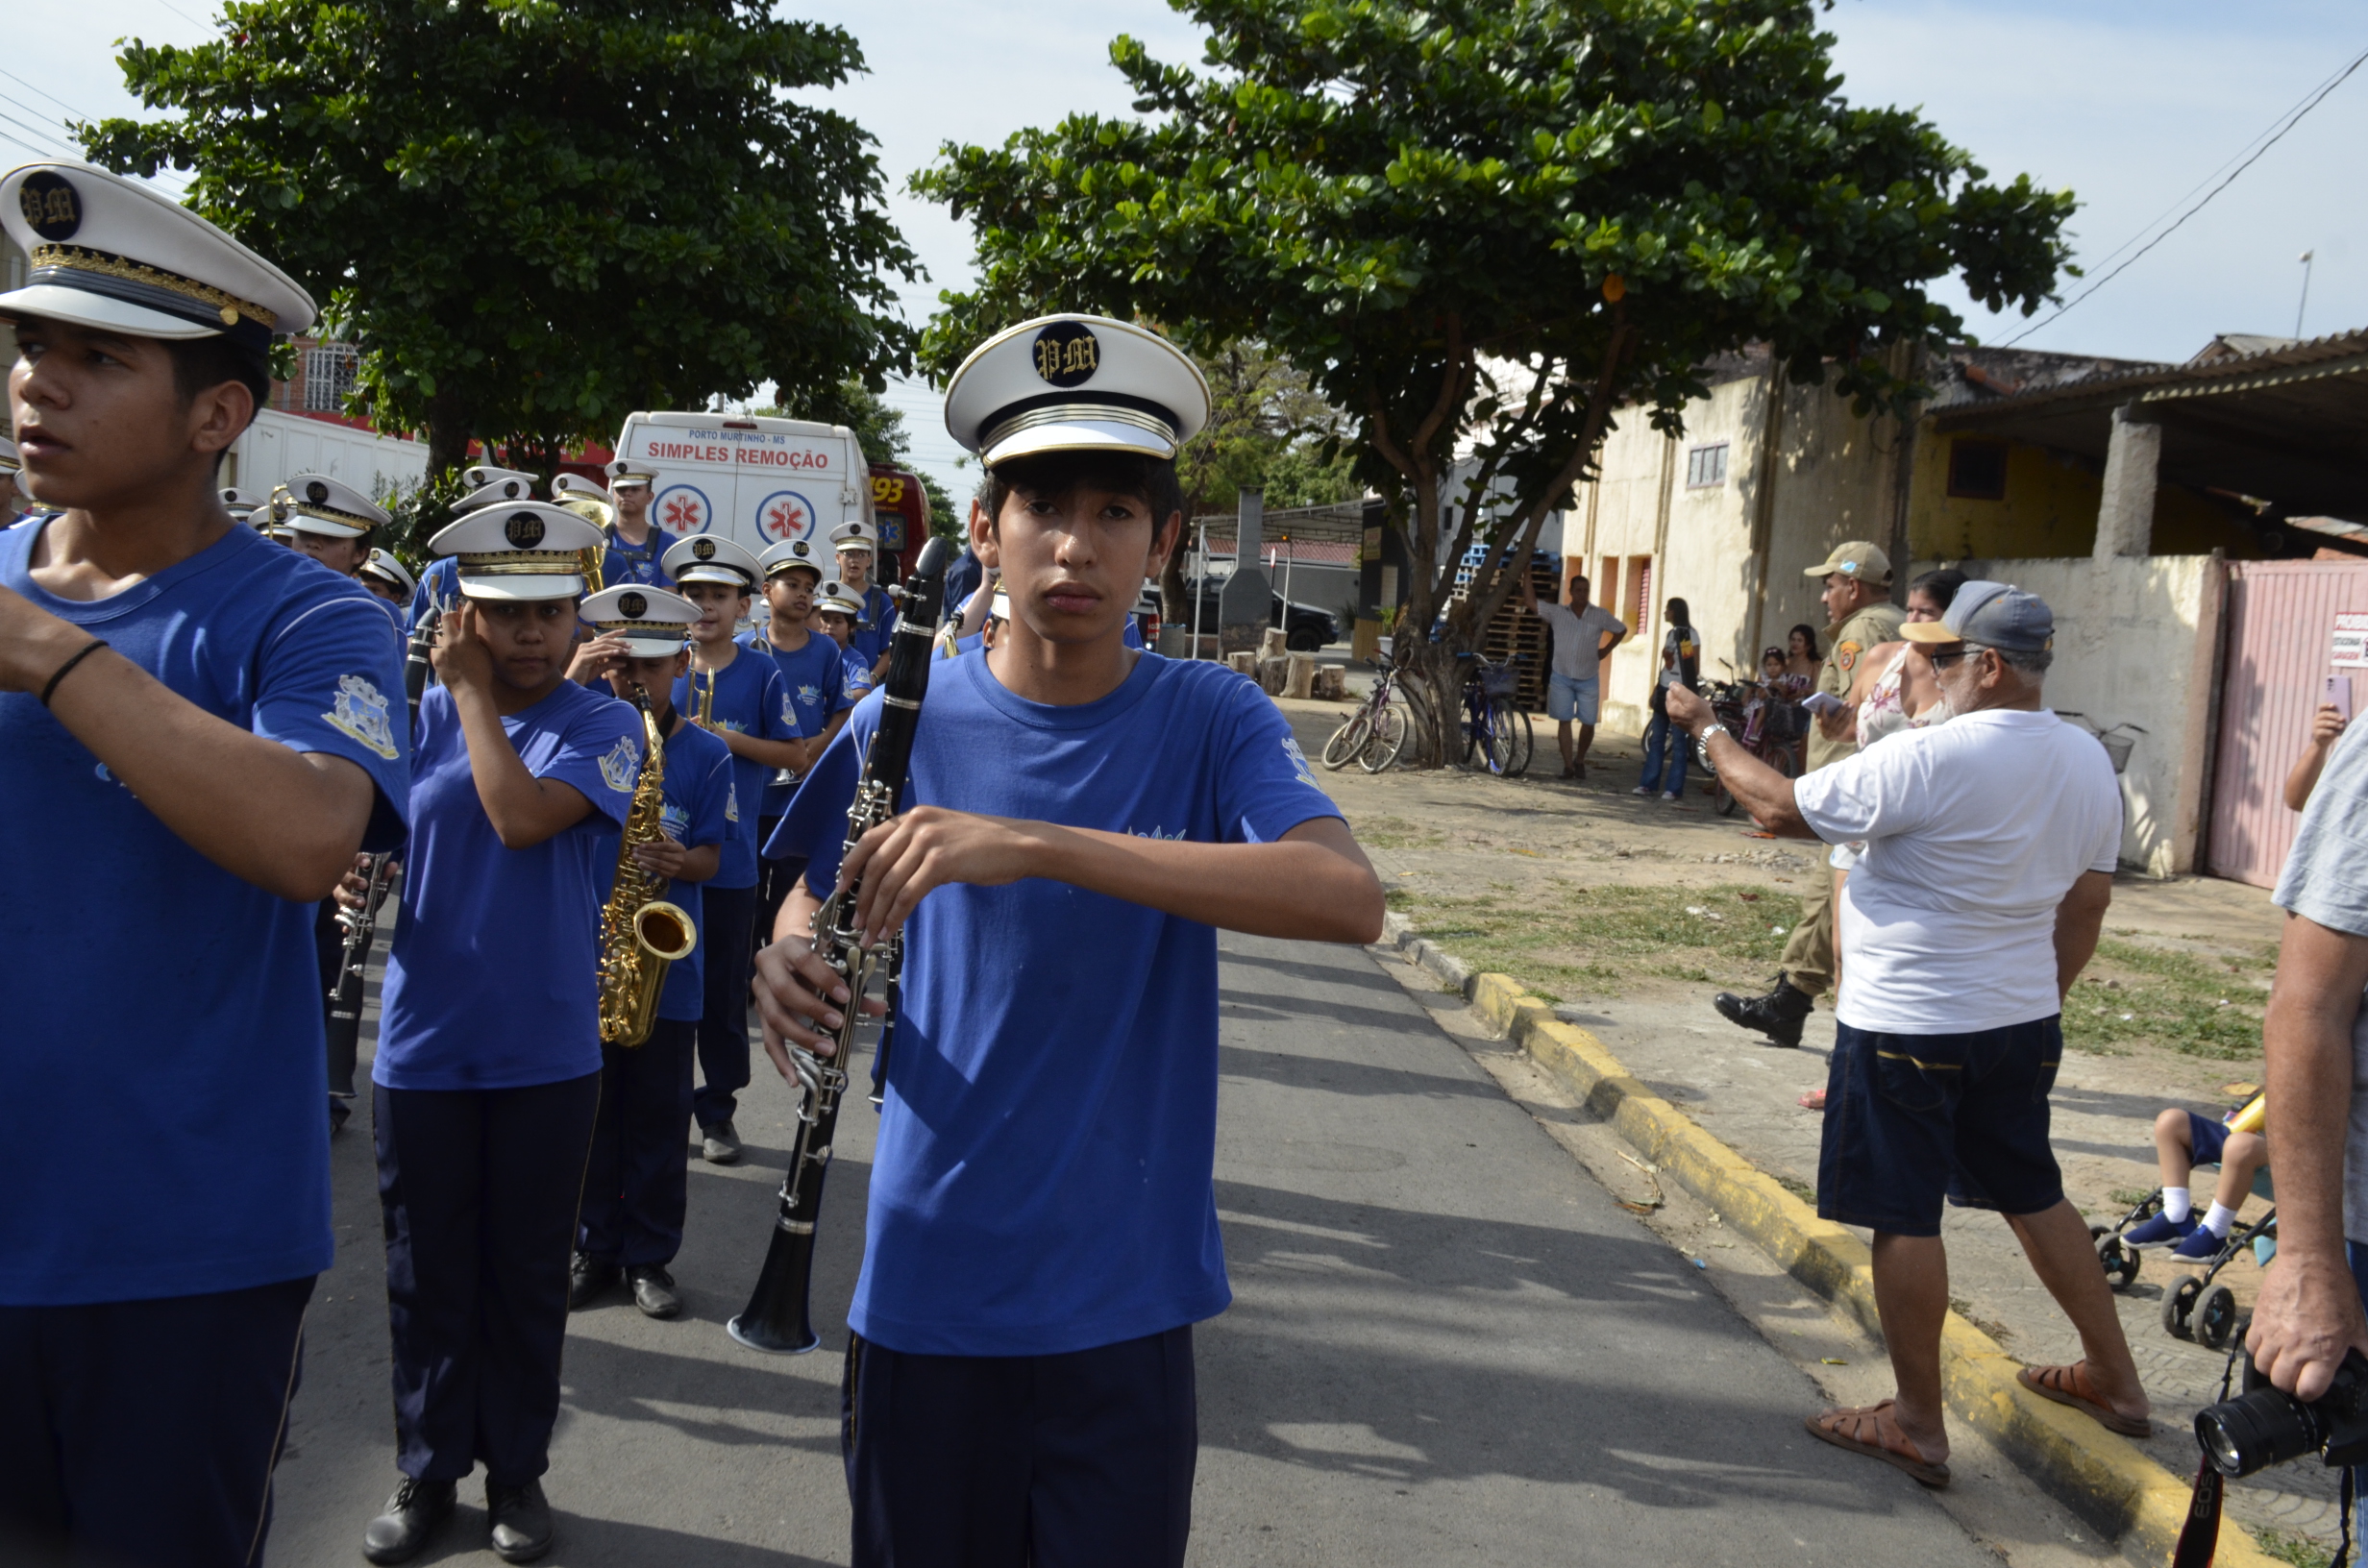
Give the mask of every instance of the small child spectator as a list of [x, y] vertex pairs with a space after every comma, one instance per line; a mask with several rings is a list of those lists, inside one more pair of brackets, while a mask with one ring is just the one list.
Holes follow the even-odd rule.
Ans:
[[[2227, 1239], [2257, 1173], [2268, 1163], [2267, 1139], [2259, 1133], [2232, 1131], [2225, 1120], [2217, 1123], [2175, 1107], [2162, 1112], [2155, 1123], [2154, 1135], [2162, 1181], [2162, 1211], [2124, 1234], [2123, 1243], [2136, 1249], [2170, 1247], [2175, 1261], [2208, 1262]], [[2221, 1167], [2213, 1203], [2200, 1220], [2195, 1214], [2188, 1182], [2194, 1168], [2216, 1164]]]

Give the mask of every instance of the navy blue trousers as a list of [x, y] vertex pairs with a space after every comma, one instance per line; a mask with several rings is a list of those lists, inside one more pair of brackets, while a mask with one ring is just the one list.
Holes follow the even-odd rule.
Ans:
[[12, 1564], [104, 1563], [128, 1568], [241, 1568], [260, 1562], [271, 1514], [271, 1483], [300, 1370], [303, 1318], [315, 1281], [308, 1276], [264, 1286], [200, 1295], [62, 1307], [0, 1307], [0, 1560]]
[[730, 1119], [736, 1112], [736, 1093], [752, 1081], [747, 1017], [751, 1002], [752, 928], [758, 903], [757, 888], [717, 889], [710, 885], [703, 889], [702, 940], [705, 945], [703, 1016], [698, 1027], [697, 1055], [703, 1081], [694, 1097], [694, 1115], [703, 1128]]
[[696, 1021], [658, 1018], [646, 1041], [636, 1047], [604, 1046], [601, 1097], [586, 1171], [580, 1225], [580, 1250], [604, 1262], [628, 1266], [666, 1265], [680, 1249], [687, 1205], [687, 1173], [684, 1147], [691, 1121]]
[[1197, 1442], [1192, 1329], [1186, 1327], [1080, 1352], [1032, 1357], [984, 1358], [909, 1355], [851, 1337], [842, 1378], [842, 1450], [853, 1509], [853, 1568], [1180, 1568], [1186, 1555]]
[[568, 1275], [585, 1165], [600, 1096], [600, 1073], [514, 1090], [469, 1091], [374, 1089], [375, 1133], [385, 1244], [399, 1469], [417, 1479], [458, 1481], [481, 1461], [492, 1481], [515, 1486], [543, 1475], [560, 1397], [560, 1360], [567, 1315]]

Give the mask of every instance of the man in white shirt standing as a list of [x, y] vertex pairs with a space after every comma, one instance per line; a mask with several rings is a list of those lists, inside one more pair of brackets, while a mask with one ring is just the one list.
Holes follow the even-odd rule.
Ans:
[[1807, 1423], [1819, 1439], [1891, 1463], [1931, 1487], [1948, 1482], [1939, 1352], [1949, 1284], [1939, 1231], [1943, 1203], [2001, 1211], [2084, 1342], [2084, 1361], [2021, 1371], [2024, 1386], [2129, 1436], [2148, 1433], [2150, 1408], [2082, 1216], [2065, 1198], [2049, 1140], [2049, 1096], [2061, 1056], [2060, 1000], [2095, 950], [2123, 830], [2119, 789], [2102, 747], [2042, 706], [2042, 679], [2052, 658], [2053, 614], [2037, 597], [1993, 581], [1965, 583], [1942, 620], [1901, 628], [1925, 649], [1955, 717], [1789, 781], [1750, 755], [1690, 691], [1672, 689], [1667, 712], [1700, 740], [1735, 796], [1777, 835], [1868, 844], [1837, 907], [1842, 975], [1817, 1186], [1820, 1217], [1873, 1229], [1873, 1281], [1898, 1393], [1874, 1407], [1826, 1411]]
[[[1524, 608], [1545, 622], [1552, 635], [1552, 658], [1548, 700], [1549, 717], [1558, 722], [1557, 741], [1564, 764], [1561, 777], [1583, 779], [1600, 710], [1600, 661], [1628, 635], [1629, 628], [1610, 613], [1591, 603], [1591, 583], [1585, 576], [1572, 576], [1568, 585], [1568, 606], [1538, 603], [1529, 576], [1524, 572], [1519, 584]], [[1574, 747], [1573, 720], [1580, 725]]]

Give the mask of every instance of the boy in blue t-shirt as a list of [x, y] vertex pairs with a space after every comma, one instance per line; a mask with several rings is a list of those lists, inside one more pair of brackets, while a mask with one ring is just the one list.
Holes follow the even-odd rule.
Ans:
[[[701, 533], [670, 549], [662, 563], [682, 596], [698, 607], [690, 667], [673, 691], [674, 706], [726, 744], [733, 755], [736, 800], [756, 801], [771, 774], [799, 761], [801, 733], [794, 702], [773, 660], [746, 652], [732, 638], [762, 574], [756, 555], [728, 538]], [[703, 1081], [694, 1097], [694, 1114], [701, 1130], [703, 1159], [725, 1165], [738, 1161], [742, 1147], [733, 1122], [737, 1093], [751, 1078], [747, 1017], [759, 876], [754, 814], [743, 807], [733, 834], [726, 841], [721, 868], [704, 889], [706, 923], [705, 1007], [698, 1032], [697, 1053]]]
[[766, 1050], [788, 1075], [791, 1048], [827, 1051], [847, 999], [806, 936], [825, 894], [860, 873], [862, 922], [875, 941], [902, 926], [907, 945], [896, 1039], [871, 1179], [865, 1258], [850, 1317], [843, 1433], [857, 1565], [1032, 1560], [1044, 1568], [1183, 1562], [1196, 1444], [1190, 1328], [1229, 1302], [1213, 1194], [1218, 1019], [1216, 926], [1311, 940], [1368, 943], [1382, 929], [1381, 888], [1270, 700], [1229, 669], [1128, 651], [1122, 634], [1141, 587], [1177, 545], [1183, 515], [1172, 453], [1206, 421], [1206, 388], [1190, 361], [1154, 334], [1127, 323], [1073, 315], [1024, 323], [976, 351], [948, 389], [948, 427], [988, 468], [987, 505], [973, 519], [972, 545], [1003, 578], [1012, 617], [991, 651], [930, 664], [902, 815], [867, 835], [841, 867], [845, 817], [883, 704], [865, 701], [794, 800], [771, 848], [812, 857], [757, 965]]
[[[589, 1307], [623, 1278], [641, 1311], [671, 1320], [681, 1309], [669, 1265], [679, 1251], [688, 1201], [683, 1141], [692, 1120], [693, 1057], [704, 998], [705, 936], [701, 885], [717, 872], [725, 840], [738, 831], [731, 755], [722, 741], [687, 722], [672, 704], [672, 689], [687, 665], [687, 633], [699, 611], [685, 599], [664, 590], [625, 584], [586, 599], [580, 615], [600, 635], [579, 647], [569, 675], [604, 678], [621, 699], [645, 692], [663, 743], [662, 842], [635, 845], [631, 854], [644, 870], [671, 879], [661, 897], [688, 914], [698, 938], [689, 955], [667, 966], [650, 1033], [640, 1043], [603, 1042], [602, 1096], [585, 1180], [569, 1301], [571, 1311]], [[602, 898], [610, 899], [615, 879], [614, 864], [602, 881]]]
[[[306, 331], [316, 311], [301, 286], [228, 234], [147, 187], [77, 162], [38, 162], [0, 177], [0, 222], [33, 271], [0, 305], [16, 336], [9, 391], [25, 480], [45, 508], [0, 531], [0, 861], [22, 893], [1, 916], [0, 1051], [0, 1538], [9, 1560], [213, 1563], [259, 1561], [308, 1296], [333, 1256], [322, 995], [311, 936], [313, 915], [360, 852], [395, 848], [408, 815], [408, 758], [399, 663], [384, 611], [362, 590], [231, 519], [215, 484], [218, 462], [266, 402], [274, 338]], [[105, 1139], [92, 1157], [91, 1108], [104, 1107]]]
[[[823, 576], [813, 543], [802, 539], [777, 543], [758, 558], [765, 576], [762, 594], [770, 613], [765, 627], [741, 639], [742, 648], [771, 655], [797, 707], [801, 734], [798, 760], [767, 781], [757, 812], [757, 844], [764, 845], [788, 803], [797, 779], [809, 771], [868, 684], [857, 690], [849, 681], [839, 644], [818, 633], [810, 619]], [[760, 859], [758, 910], [752, 937], [761, 946], [783, 897], [803, 869], [802, 862]]]
[[876, 687], [871, 664], [852, 645], [853, 628], [864, 608], [860, 602], [849, 597], [843, 585], [834, 580], [825, 583], [813, 615], [816, 623], [840, 651], [844, 670], [844, 681], [851, 707]]

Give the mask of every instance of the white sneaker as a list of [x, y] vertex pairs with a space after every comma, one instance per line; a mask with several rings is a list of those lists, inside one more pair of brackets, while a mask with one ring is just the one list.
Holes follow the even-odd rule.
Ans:
[[1632, 788], [1631, 794], [1638, 796], [1645, 796], [1654, 793], [1645, 787], [1641, 785]]
[[1677, 802], [1681, 797], [1680, 793], [1673, 791], [1663, 792], [1660, 797], [1665, 801]]

